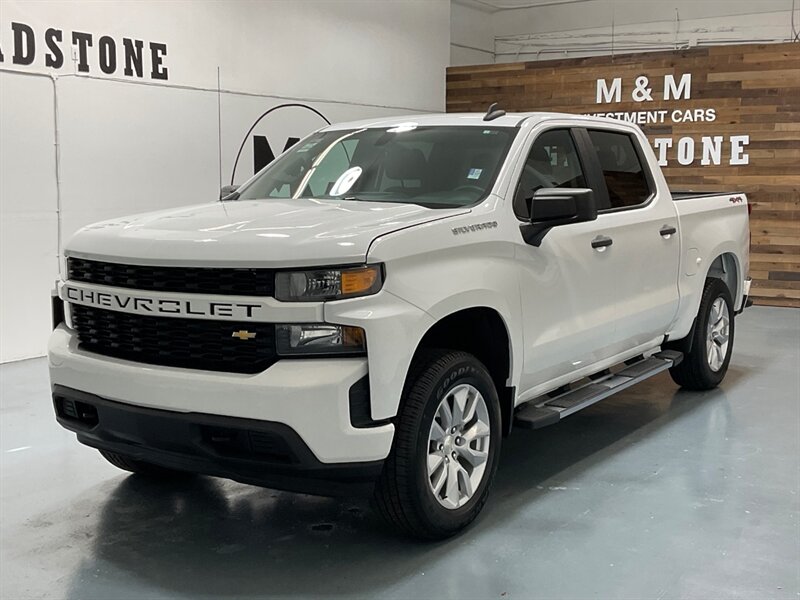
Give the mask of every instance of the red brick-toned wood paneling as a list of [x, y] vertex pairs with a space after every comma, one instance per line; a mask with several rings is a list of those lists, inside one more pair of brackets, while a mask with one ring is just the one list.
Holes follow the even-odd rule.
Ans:
[[[752, 293], [757, 304], [800, 307], [800, 43], [708, 47], [680, 51], [503, 64], [452, 67], [447, 70], [447, 112], [482, 112], [495, 100], [507, 111], [556, 111], [576, 113], [618, 112], [714, 108], [715, 121], [666, 122], [641, 126], [650, 139], [672, 137], [674, 145], [667, 153], [668, 163], [663, 172], [674, 189], [713, 190], [736, 190], [746, 192], [753, 206], [751, 218], [751, 257], [750, 274], [754, 280]], [[663, 100], [664, 75], [673, 75], [677, 82], [684, 73], [692, 73], [691, 98]], [[700, 165], [702, 136], [724, 136], [721, 164]], [[596, 103], [597, 79], [606, 79], [610, 85], [615, 77], [622, 77], [621, 103]], [[750, 164], [730, 165], [730, 136], [734, 135], [749, 135], [749, 143], [744, 148]], [[677, 141], [686, 136], [694, 139], [697, 159], [690, 165], [677, 163]], [[636, 77], [647, 76], [653, 101], [637, 102], [632, 98]]]

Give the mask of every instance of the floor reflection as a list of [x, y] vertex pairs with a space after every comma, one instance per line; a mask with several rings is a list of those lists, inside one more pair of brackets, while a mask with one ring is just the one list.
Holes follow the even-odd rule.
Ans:
[[[491, 536], [493, 527], [534, 503], [553, 486], [568, 486], [585, 470], [710, 402], [716, 406], [705, 419], [686, 419], [696, 431], [698, 444], [714, 443], [716, 454], [729, 426], [724, 389], [701, 394], [678, 391], [666, 377], [659, 377], [551, 427], [535, 432], [517, 430], [504, 443], [500, 468], [486, 511], [472, 529], [449, 541], [425, 544], [397, 538], [378, 521], [365, 500], [330, 499], [277, 492], [204, 477], [168, 483], [155, 483], [134, 475], [124, 478], [103, 500], [91, 550], [73, 576], [70, 597], [102, 596], [101, 582], [92, 576], [100, 568], [111, 568], [162, 590], [179, 592], [191, 596], [316, 594], [324, 581], [326, 594], [367, 595], [373, 590], [390, 588], [393, 583], [424, 572], [446, 558], [449, 550]], [[479, 552], [461, 552], [458, 567], [475, 576], [489, 568]], [[624, 475], [640, 481], [652, 474], [648, 470]], [[726, 388], [744, 373], [731, 372]], [[687, 472], [688, 480], [699, 475]], [[585, 500], [590, 507], [591, 494]]]

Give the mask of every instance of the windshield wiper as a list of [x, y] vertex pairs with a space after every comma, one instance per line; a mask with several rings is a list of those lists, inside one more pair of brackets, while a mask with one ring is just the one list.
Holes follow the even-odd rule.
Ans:
[[404, 199], [367, 199], [356, 196], [346, 196], [341, 198], [342, 200], [351, 201], [358, 201], [384, 203], [409, 204], [417, 205], [425, 208], [436, 209], [459, 208], [463, 205], [457, 204], [451, 204], [432, 202], [427, 202], [422, 200]]
[[348, 201], [372, 202], [383, 203], [396, 203], [403, 204], [414, 203], [407, 200], [401, 199], [396, 199], [376, 198], [370, 199], [357, 196], [345, 196], [337, 199]]

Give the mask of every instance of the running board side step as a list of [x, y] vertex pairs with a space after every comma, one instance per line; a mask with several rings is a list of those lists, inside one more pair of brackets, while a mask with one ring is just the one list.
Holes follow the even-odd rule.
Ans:
[[666, 350], [630, 365], [616, 373], [609, 373], [575, 389], [570, 390], [554, 397], [550, 397], [534, 404], [533, 402], [523, 406], [515, 415], [515, 425], [522, 428], [537, 429], [557, 423], [563, 418], [679, 364], [683, 358], [683, 353], [672, 350]]

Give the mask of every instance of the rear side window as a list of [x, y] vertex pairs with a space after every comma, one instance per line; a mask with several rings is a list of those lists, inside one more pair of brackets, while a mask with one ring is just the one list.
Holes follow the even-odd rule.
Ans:
[[634, 142], [630, 135], [610, 131], [590, 130], [589, 135], [598, 157], [608, 191], [611, 209], [633, 207], [645, 203], [651, 195], [650, 185]]

